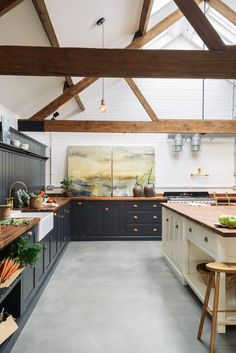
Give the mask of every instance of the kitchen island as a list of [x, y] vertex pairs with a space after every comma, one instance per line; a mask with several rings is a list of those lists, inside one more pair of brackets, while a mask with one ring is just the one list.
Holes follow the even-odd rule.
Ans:
[[[223, 206], [219, 205], [215, 206], [207, 205], [198, 206], [189, 204], [172, 204], [164, 203], [162, 211], [162, 224], [163, 256], [164, 258], [179, 278], [183, 284], [188, 284], [202, 302], [205, 295], [206, 286], [201, 275], [197, 272], [196, 268], [197, 264], [202, 263], [215, 261], [232, 262], [236, 262], [236, 229], [220, 228], [216, 225], [218, 222], [218, 217], [223, 214], [236, 215], [236, 206]], [[221, 275], [220, 304], [221, 308], [231, 308], [236, 306], [236, 298], [235, 281], [230, 281]], [[225, 325], [229, 325], [236, 324], [236, 316], [232, 313], [218, 313], [218, 332], [225, 333]], [[212, 294], [210, 300], [210, 306], [212, 306]]]

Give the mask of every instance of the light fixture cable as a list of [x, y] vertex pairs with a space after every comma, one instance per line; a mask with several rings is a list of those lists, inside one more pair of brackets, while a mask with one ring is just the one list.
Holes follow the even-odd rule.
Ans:
[[[102, 97], [99, 109], [99, 111], [103, 113], [106, 112], [106, 106], [104, 96], [105, 87], [104, 82], [104, 77], [102, 77]], [[103, 18], [100, 18], [97, 22], [98, 27], [100, 24], [102, 28], [102, 48], [104, 48], [104, 26], [105, 18], [101, 17]]]

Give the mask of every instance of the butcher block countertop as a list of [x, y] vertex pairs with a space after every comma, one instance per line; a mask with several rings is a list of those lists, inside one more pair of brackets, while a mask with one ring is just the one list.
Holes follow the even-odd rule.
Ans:
[[31, 222], [27, 225], [13, 226], [15, 225], [1, 225], [0, 240], [0, 249], [4, 248], [6, 246], [16, 239], [17, 238], [26, 232], [34, 226], [38, 224], [40, 222], [40, 218], [33, 218]]
[[186, 204], [163, 203], [162, 206], [175, 212], [182, 216], [183, 216], [192, 221], [207, 228], [212, 231], [224, 237], [236, 237], [236, 229], [224, 228], [219, 228], [214, 225], [218, 222], [218, 217], [221, 215], [234, 215], [236, 218], [236, 205], [225, 206], [213, 206], [209, 205], [203, 206], [197, 206]]
[[167, 198], [162, 196], [163, 195], [157, 195], [153, 197], [141, 197], [123, 196], [119, 196], [93, 197], [89, 196], [85, 197], [79, 196], [80, 197], [75, 196], [69, 197], [59, 197], [53, 196], [53, 199], [56, 199], [57, 201], [58, 206], [55, 207], [45, 206], [40, 209], [32, 209], [28, 208], [22, 209], [22, 212], [55, 212], [59, 209], [64, 206], [71, 201], [137, 201], [135, 202], [142, 201], [159, 201], [163, 202], [167, 201]]

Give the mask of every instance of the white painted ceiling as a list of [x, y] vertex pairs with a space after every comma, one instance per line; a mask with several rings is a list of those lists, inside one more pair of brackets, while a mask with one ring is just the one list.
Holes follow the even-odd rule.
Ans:
[[[99, 0], [45, 0], [46, 5], [60, 45], [64, 47], [101, 47], [101, 28], [95, 24], [100, 17], [105, 17], [104, 29], [105, 33], [105, 47], [112, 48], [121, 48], [129, 44], [138, 28], [143, 0]], [[63, 78], [0, 76], [0, 102], [23, 118], [27, 118], [61, 94], [64, 82]], [[29, 45], [50, 46], [33, 6], [31, 0], [26, 0], [0, 18], [0, 45]], [[123, 79], [105, 79], [105, 93], [110, 103], [110, 109], [106, 119], [124, 119], [130, 101], [137, 109], [137, 114], [133, 119], [142, 120], [149, 119], [141, 106]], [[59, 109], [60, 116], [64, 118], [81, 119], [102, 119], [97, 110], [101, 94], [101, 79], [80, 94], [86, 110], [80, 114], [76, 101], [72, 100]], [[148, 48], [164, 48], [165, 46], [176, 47], [174, 41], [178, 36], [182, 36], [186, 42], [186, 49], [188, 44], [196, 49], [202, 48], [202, 42], [186, 20], [182, 19], [151, 43]], [[175, 2], [168, 0], [155, 0], [150, 21], [149, 28], [164, 18], [176, 8]], [[209, 18], [227, 44], [235, 44], [235, 33], [230, 33], [229, 29], [225, 28], [214, 19], [214, 11], [212, 18], [209, 11]], [[236, 11], [236, 0], [223, 0], [226, 4]], [[120, 101], [116, 100], [118, 89], [119, 93]], [[74, 82], [78, 82], [81, 78], [74, 78]], [[138, 83], [142, 86], [140, 79]]]

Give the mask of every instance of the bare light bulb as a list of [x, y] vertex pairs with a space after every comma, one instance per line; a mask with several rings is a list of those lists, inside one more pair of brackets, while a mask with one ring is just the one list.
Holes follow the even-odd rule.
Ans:
[[100, 106], [99, 111], [102, 113], [106, 112], [106, 108], [107, 110], [106, 105], [104, 99], [101, 99], [101, 103]]

